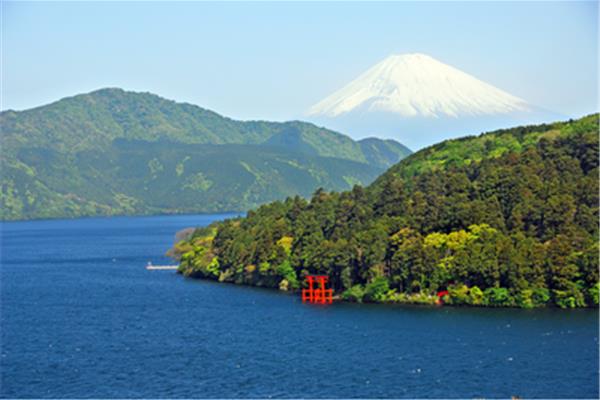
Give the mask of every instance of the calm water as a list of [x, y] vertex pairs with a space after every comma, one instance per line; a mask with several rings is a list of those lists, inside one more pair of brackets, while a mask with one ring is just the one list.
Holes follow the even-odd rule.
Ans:
[[588, 397], [598, 397], [598, 315], [596, 310], [545, 310], [439, 309], [339, 304], [327, 307], [304, 306], [296, 297], [272, 291], [184, 279], [171, 271], [145, 271], [144, 264], [169, 262], [163, 255], [171, 243], [175, 231], [184, 227], [207, 224], [223, 215], [66, 220], [6, 223], [2, 228], [1, 306], [1, 397], [15, 397], [409, 397]]

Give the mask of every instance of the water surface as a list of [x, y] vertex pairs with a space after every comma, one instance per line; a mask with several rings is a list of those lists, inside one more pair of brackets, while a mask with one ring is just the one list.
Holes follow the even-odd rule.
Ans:
[[598, 398], [598, 310], [511, 310], [462, 308], [430, 308], [340, 304], [324, 307], [302, 305], [297, 297], [275, 291], [185, 279], [171, 271], [147, 271], [144, 267], [149, 260], [156, 264], [170, 262], [163, 254], [172, 242], [174, 232], [185, 227], [206, 224], [226, 216], [172, 216], [15, 222], [2, 224], [0, 396], [37, 398], [210, 397], [369, 397], [527, 397]]

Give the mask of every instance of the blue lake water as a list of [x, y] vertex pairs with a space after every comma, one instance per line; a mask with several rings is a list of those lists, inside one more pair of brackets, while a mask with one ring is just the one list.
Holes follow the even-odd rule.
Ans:
[[429, 308], [344, 304], [321, 307], [302, 304], [298, 297], [275, 291], [185, 279], [172, 271], [147, 271], [144, 267], [149, 260], [156, 264], [170, 262], [163, 254], [172, 243], [174, 232], [186, 227], [206, 224], [223, 216], [171, 216], [18, 222], [2, 224], [0, 397], [40, 398], [231, 397], [257, 398], [280, 397], [397, 397], [527, 397], [598, 398], [598, 310], [534, 310], [451, 308]]

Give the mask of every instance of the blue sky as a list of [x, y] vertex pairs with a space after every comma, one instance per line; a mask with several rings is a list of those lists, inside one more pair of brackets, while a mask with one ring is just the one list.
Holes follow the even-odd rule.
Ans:
[[308, 107], [390, 54], [413, 52], [425, 53], [541, 107], [572, 116], [578, 116], [598, 110], [598, 2], [472, 3], [212, 3], [33, 3], [2, 2], [2, 109], [24, 109], [48, 103], [59, 98], [104, 87], [118, 87], [139, 91], [149, 91], [171, 99], [193, 103], [235, 118], [280, 120], [300, 118]]

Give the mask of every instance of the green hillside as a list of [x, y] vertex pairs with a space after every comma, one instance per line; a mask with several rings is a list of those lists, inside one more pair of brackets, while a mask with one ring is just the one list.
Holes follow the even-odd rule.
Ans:
[[358, 142], [366, 159], [369, 164], [378, 166], [382, 168], [386, 168], [396, 163], [398, 159], [402, 159], [412, 154], [412, 151], [402, 144], [390, 139], [384, 140], [373, 138], [366, 138], [368, 139], [363, 139]]
[[527, 308], [540, 306], [579, 307], [598, 305], [598, 114], [578, 120], [547, 125], [520, 127], [442, 143], [414, 154], [394, 166], [367, 189], [357, 186], [350, 191], [339, 193], [317, 190], [310, 201], [297, 197], [262, 206], [245, 217], [226, 221], [196, 230], [191, 237], [176, 244], [171, 254], [180, 259], [180, 271], [187, 276], [290, 290], [299, 288], [305, 274], [328, 274], [335, 291], [347, 300], [377, 302], [416, 303], [434, 304], [439, 290], [450, 291], [444, 298], [446, 303], [485, 306], [515, 306]]
[[537, 125], [523, 126], [486, 133], [476, 136], [469, 136], [457, 139], [447, 140], [419, 151], [404, 161], [398, 163], [390, 168], [387, 175], [391, 174], [405, 178], [423, 173], [467, 165], [487, 159], [500, 157], [509, 153], [520, 153], [536, 145], [543, 138], [550, 140], [559, 137], [563, 137], [584, 132], [589, 132], [597, 128], [598, 116], [594, 114], [575, 121], [559, 122]]
[[375, 139], [373, 147], [380, 145], [391, 150], [383, 157], [372, 157], [373, 151], [339, 133], [298, 121], [279, 123], [260, 121], [236, 121], [193, 105], [178, 103], [147, 93], [126, 92], [120, 89], [104, 89], [90, 93], [67, 98], [45, 106], [20, 112], [6, 111], [0, 114], [2, 133], [0, 219], [43, 218], [130, 214], [231, 211], [244, 211], [263, 203], [293, 195], [307, 196], [318, 187], [341, 190], [360, 184], [368, 184], [387, 167], [406, 155], [406, 149], [398, 143]]

